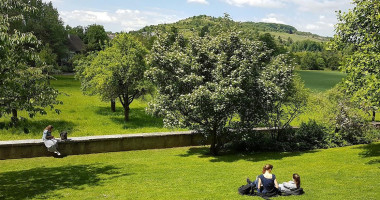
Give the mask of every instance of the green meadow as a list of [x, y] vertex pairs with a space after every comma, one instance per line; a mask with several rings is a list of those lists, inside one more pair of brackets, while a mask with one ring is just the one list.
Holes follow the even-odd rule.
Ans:
[[59, 97], [59, 100], [63, 101], [63, 105], [59, 105], [55, 108], [61, 109], [61, 113], [57, 114], [53, 111], [47, 109], [48, 115], [38, 115], [32, 119], [28, 118], [26, 112], [19, 112], [19, 116], [25, 117], [26, 122], [21, 122], [19, 127], [15, 128], [7, 128], [7, 124], [9, 123], [9, 119], [4, 118], [0, 118], [0, 140], [32, 139], [37, 139], [42, 137], [42, 132], [45, 127], [50, 124], [56, 127], [52, 135], [59, 135], [59, 132], [64, 130], [68, 131], [70, 137], [82, 136], [120, 134], [159, 132], [166, 132], [180, 129], [173, 129], [163, 128], [163, 123], [161, 118], [156, 118], [145, 113], [145, 109], [147, 105], [147, 100], [141, 99], [137, 99], [131, 104], [130, 117], [130, 121], [124, 122], [122, 105], [117, 102], [116, 107], [116, 112], [112, 112], [110, 108], [110, 103], [102, 102], [98, 96], [89, 96], [83, 95], [80, 89], [80, 82], [74, 79], [72, 75], [56, 76], [57, 79], [52, 81], [52, 85], [62, 93]]
[[228, 154], [215, 157], [205, 154], [209, 151], [207, 147], [188, 147], [168, 149], [147, 150], [70, 156], [60, 159], [45, 157], [26, 159], [0, 160], [0, 199], [18, 200], [25, 199], [158, 199], [164, 200], [169, 199], [263, 199], [258, 197], [240, 196], [237, 192], [237, 188], [245, 183], [247, 177], [253, 178], [261, 173], [262, 167], [268, 163], [274, 165], [273, 172], [280, 183], [290, 180], [292, 173], [299, 173], [301, 177], [301, 187], [305, 190], [305, 195], [297, 196], [276, 197], [272, 199], [302, 200], [319, 199], [341, 200], [346, 199], [361, 199], [372, 200], [379, 199], [380, 193], [380, 143], [373, 144], [300, 152], [287, 153], [273, 152], [245, 154]]
[[311, 91], [316, 92], [323, 92], [329, 89], [330, 89], [340, 82], [341, 82], [343, 78], [345, 78], [346, 75], [344, 73], [336, 71], [326, 71], [300, 70], [301, 71], [296, 71], [301, 77], [304, 82], [306, 88], [309, 88]]

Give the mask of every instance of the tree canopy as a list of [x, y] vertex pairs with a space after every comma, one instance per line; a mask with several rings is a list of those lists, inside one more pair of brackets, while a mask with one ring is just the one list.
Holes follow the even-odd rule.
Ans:
[[111, 46], [101, 51], [99, 51], [97, 55], [91, 54], [87, 57], [77, 62], [77, 68], [76, 66], [77, 75], [80, 79], [82, 83], [82, 90], [86, 93], [91, 95], [95, 94], [99, 94], [104, 101], [109, 101], [119, 99], [124, 109], [124, 117], [125, 121], [129, 121], [129, 106], [133, 100], [144, 94], [148, 89], [147, 84], [144, 78], [144, 73], [147, 68], [145, 57], [147, 50], [142, 45], [142, 44], [133, 37], [125, 33], [119, 34], [111, 41]]
[[46, 114], [44, 108], [48, 106], [54, 109], [54, 104], [62, 103], [57, 101], [58, 91], [49, 86], [48, 82], [49, 76], [43, 72], [47, 66], [41, 60], [37, 53], [40, 49], [41, 43], [32, 33], [22, 33], [17, 30], [10, 30], [10, 22], [14, 22], [23, 18], [22, 14], [10, 16], [6, 14], [15, 9], [18, 11], [21, 10], [24, 12], [33, 12], [37, 9], [25, 3], [15, 1], [1, 0], [0, 8], [1, 12], [0, 17], [0, 45], [1, 43], [0, 54], [0, 117], [4, 115], [12, 113], [14, 122], [17, 120], [17, 110], [26, 110], [31, 118], [37, 113]]
[[174, 39], [172, 34], [162, 35], [158, 38], [151, 51], [150, 57], [151, 69], [146, 73], [157, 87], [158, 93], [149, 105], [150, 112], [164, 117], [165, 126], [183, 126], [201, 132], [211, 143], [210, 152], [216, 154], [228, 140], [226, 135], [230, 134], [234, 116], [240, 118], [240, 123], [249, 124], [251, 128], [263, 122], [261, 116], [269, 116], [268, 112], [277, 111], [274, 106], [284, 99], [290, 88], [293, 78], [292, 72], [293, 68], [284, 56], [272, 57], [272, 51], [265, 47], [263, 42], [254, 41], [239, 37], [238, 33], [229, 30], [211, 38], [208, 34], [202, 37], [196, 36], [186, 40], [181, 34], [175, 35]]
[[354, 101], [358, 102], [361, 107], [376, 110], [379, 108], [380, 98], [380, 17], [380, 0], [354, 0], [353, 3], [355, 7], [346, 13], [338, 12], [338, 18], [339, 22], [336, 26], [336, 33], [333, 42], [331, 43], [333, 48], [341, 50], [347, 48], [352, 49], [352, 54], [347, 56], [344, 63], [340, 68], [348, 74], [343, 85], [346, 92], [352, 95]]

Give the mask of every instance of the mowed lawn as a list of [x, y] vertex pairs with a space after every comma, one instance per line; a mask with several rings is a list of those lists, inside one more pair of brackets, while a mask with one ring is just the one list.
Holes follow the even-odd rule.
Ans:
[[138, 99], [131, 103], [130, 117], [130, 121], [124, 123], [123, 109], [119, 101], [117, 103], [116, 112], [111, 112], [110, 103], [106, 102], [102, 102], [98, 96], [89, 96], [83, 95], [80, 89], [80, 82], [74, 79], [74, 75], [65, 75], [61, 76], [57, 76], [57, 80], [51, 82], [54, 87], [64, 94], [59, 96], [59, 100], [63, 101], [63, 105], [59, 105], [56, 107], [62, 111], [59, 115], [47, 108], [48, 115], [38, 115], [31, 120], [25, 112], [19, 112], [19, 116], [26, 118], [27, 122], [21, 124], [16, 128], [11, 128], [7, 129], [5, 125], [9, 123], [9, 118], [0, 118], [0, 140], [35, 139], [41, 138], [43, 129], [50, 124], [56, 128], [52, 135], [58, 136], [59, 132], [65, 130], [69, 132], [69, 137], [82, 136], [101, 135], [120, 134], [137, 133], [160, 132], [173, 131], [174, 129], [163, 128], [163, 122], [161, 118], [157, 118], [146, 114], [145, 109], [147, 105], [147, 100]]
[[276, 197], [272, 199], [327, 199], [331, 200], [354, 199], [380, 199], [380, 142], [371, 144], [304, 152], [284, 153], [273, 152], [246, 154], [234, 154], [215, 157], [207, 155], [208, 147], [188, 147], [168, 149], [135, 151], [71, 156], [59, 159], [50, 157], [8, 160], [0, 160], [0, 199], [20, 200], [27, 199], [169, 199], [262, 199], [257, 197], [239, 196], [236, 189], [245, 183], [247, 177], [253, 178], [260, 173], [263, 165], [269, 163], [274, 165], [273, 171], [280, 183], [291, 179], [291, 174], [295, 172], [299, 173], [301, 177], [301, 185], [306, 193], [301, 196]]
[[312, 90], [310, 91], [317, 92], [323, 92], [334, 87], [337, 84], [342, 81], [343, 78], [345, 78], [346, 74], [341, 72], [335, 71], [325, 71], [307, 70], [304, 70], [300, 71], [296, 71], [301, 77], [304, 82], [306, 88], [308, 88]]

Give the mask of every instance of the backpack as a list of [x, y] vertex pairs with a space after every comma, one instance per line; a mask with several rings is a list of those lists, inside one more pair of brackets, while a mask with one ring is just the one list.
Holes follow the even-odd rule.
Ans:
[[238, 191], [240, 195], [252, 195], [256, 194], [254, 192], [255, 187], [254, 187], [251, 185], [249, 184], [245, 184], [247, 185], [243, 185], [238, 188]]
[[67, 131], [62, 131], [60, 134], [61, 141], [62, 140], [67, 140]]

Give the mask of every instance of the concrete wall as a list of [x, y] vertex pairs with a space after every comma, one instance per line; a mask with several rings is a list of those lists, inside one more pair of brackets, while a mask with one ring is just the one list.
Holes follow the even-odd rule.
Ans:
[[[157, 133], [141, 134], [111, 135], [83, 137], [75, 137], [71, 138], [67, 141], [59, 141], [58, 148], [61, 153], [65, 155], [71, 155], [97, 153], [134, 150], [153, 149], [178, 147], [189, 146], [195, 146], [201, 144], [202, 137], [198, 134], [193, 133], [189, 131], [185, 131], [183, 132]], [[15, 141], [0, 141], [0, 159], [7, 159], [26, 158], [46, 156], [51, 156], [54, 154], [48, 151], [41, 140], [19, 140]]]

